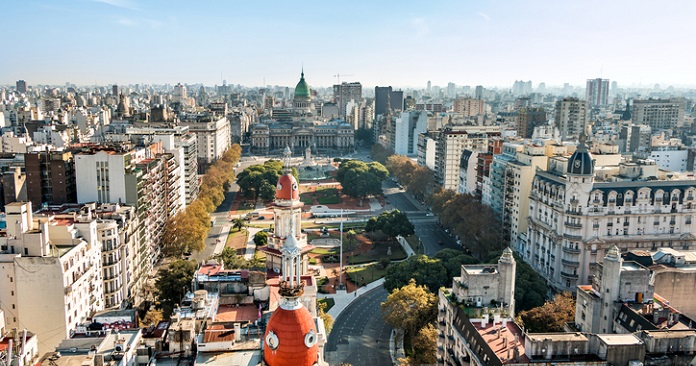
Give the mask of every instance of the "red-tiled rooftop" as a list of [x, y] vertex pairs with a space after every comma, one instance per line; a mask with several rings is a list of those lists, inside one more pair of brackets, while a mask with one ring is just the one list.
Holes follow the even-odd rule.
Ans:
[[248, 305], [242, 305], [237, 307], [230, 305], [221, 305], [218, 309], [217, 314], [215, 320], [217, 322], [251, 322], [255, 321], [259, 318], [258, 313], [258, 306], [254, 304], [250, 304]]
[[204, 343], [215, 342], [225, 342], [234, 341], [234, 329], [233, 325], [213, 324], [206, 329], [204, 333]]
[[[481, 322], [471, 322], [473, 324], [490, 348], [503, 363], [528, 363], [529, 359], [522, 343], [524, 336], [520, 330], [514, 322], [510, 321], [503, 328], [502, 323], [492, 326], [488, 325], [486, 329], [481, 327]], [[517, 348], [519, 356], [517, 361], [514, 361], [514, 349]], [[505, 339], [507, 336], [507, 347], [505, 347]], [[501, 329], [500, 333], [500, 337], [498, 337], [498, 329]], [[518, 342], [515, 341], [515, 336], [517, 336]]]

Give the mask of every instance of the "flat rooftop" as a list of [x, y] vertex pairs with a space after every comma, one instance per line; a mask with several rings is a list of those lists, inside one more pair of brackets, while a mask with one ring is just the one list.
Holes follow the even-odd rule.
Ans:
[[633, 345], [640, 345], [644, 343], [641, 340], [632, 334], [597, 334], [597, 337], [606, 344], [610, 346]]
[[219, 306], [215, 320], [217, 322], [251, 322], [256, 321], [259, 317], [259, 310], [255, 304], [251, 304], [247, 305], [238, 306], [228, 305], [223, 305]]
[[[495, 354], [504, 364], [509, 363], [529, 363], [529, 358], [526, 353], [523, 343], [522, 343], [524, 336], [519, 328], [513, 321], [509, 320], [504, 327], [502, 323], [492, 326], [488, 325], [483, 329], [480, 322], [471, 321], [472, 323], [484, 340]], [[519, 357], [517, 361], [514, 360], [514, 349], [517, 349]], [[507, 346], [504, 344], [507, 337]], [[500, 328], [500, 333], [497, 332]]]

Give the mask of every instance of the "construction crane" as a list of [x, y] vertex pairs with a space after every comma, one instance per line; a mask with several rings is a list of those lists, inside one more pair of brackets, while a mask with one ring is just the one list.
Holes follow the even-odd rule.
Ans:
[[354, 76], [351, 74], [343, 74], [337, 73], [336, 75], [332, 75], [337, 78], [337, 84], [340, 84], [340, 77], [343, 76]]

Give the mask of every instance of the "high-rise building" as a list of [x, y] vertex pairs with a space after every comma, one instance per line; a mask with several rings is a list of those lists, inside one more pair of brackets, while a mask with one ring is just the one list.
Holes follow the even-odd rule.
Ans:
[[658, 99], [634, 100], [631, 113], [633, 123], [638, 124], [647, 125], [651, 127], [653, 131], [660, 130], [669, 129], [682, 126], [684, 122], [685, 104], [685, 100], [680, 98], [673, 98], [669, 99]]
[[80, 324], [84, 324], [94, 313], [104, 308], [101, 253], [96, 236], [97, 220], [86, 219], [84, 228], [78, 229], [75, 225], [81, 212], [70, 212], [71, 218], [63, 217], [56, 219], [51, 217], [34, 220], [31, 202], [15, 202], [5, 206], [7, 221], [13, 223], [4, 229], [5, 244], [1, 247], [0, 266], [0, 308], [4, 311], [6, 327], [31, 329], [40, 339], [39, 353], [51, 352], [65, 337], [69, 337]]
[[403, 109], [403, 104], [404, 100], [403, 91], [393, 91], [391, 86], [385, 87], [381, 87], [377, 86], [375, 89], [375, 116], [380, 115], [385, 113], [387, 109], [387, 103], [389, 103], [390, 108], [392, 112]]
[[547, 118], [546, 111], [543, 107], [523, 107], [518, 109], [517, 136], [524, 138], [531, 138], [535, 127], [546, 124], [548, 120]]
[[595, 79], [588, 79], [586, 86], [586, 99], [590, 107], [603, 106], [608, 105], [609, 87], [609, 79], [604, 79], [599, 78]]
[[581, 134], [585, 134], [588, 122], [588, 115], [586, 102], [577, 98], [564, 98], [564, 99], [556, 102], [555, 120], [555, 124], [559, 131], [563, 140], [570, 138], [578, 138]]
[[119, 95], [119, 86], [118, 84], [114, 84], [113, 86], [112, 84], [112, 95], [116, 97]]
[[448, 126], [438, 134], [438, 141], [436, 145], [435, 164], [435, 179], [438, 184], [442, 185], [445, 189], [458, 190], [459, 174], [459, 168], [462, 152], [466, 149], [473, 151], [484, 152], [488, 150], [488, 143], [490, 138], [500, 136], [500, 126]]
[[77, 197], [75, 167], [75, 162], [72, 153], [68, 152], [64, 152], [48, 151], [49, 152], [34, 152], [25, 154], [25, 162], [27, 197], [32, 203], [33, 207], [39, 208], [44, 204], [53, 204], [76, 203]]
[[484, 87], [480, 85], [477, 85], [475, 88], [475, 99], [483, 99], [484, 89]]
[[350, 83], [344, 82], [341, 84], [333, 86], [333, 94], [335, 102], [338, 106], [339, 110], [339, 117], [345, 120], [348, 113], [346, 106], [348, 103], [352, 101], [358, 104], [362, 102], [362, 86], [360, 82], [352, 82]]
[[483, 99], [461, 98], [457, 98], [454, 102], [454, 113], [460, 113], [467, 117], [471, 117], [480, 115], [485, 113], [485, 105]]
[[532, 93], [532, 82], [530, 81], [525, 82], [525, 81], [520, 80], [516, 80], [513, 85], [512, 92], [514, 96], [526, 95]]
[[426, 132], [427, 127], [428, 115], [427, 111], [409, 111], [407, 112], [402, 112], [399, 117], [391, 118], [391, 124], [388, 128], [388, 132], [387, 136], [388, 142], [392, 150], [397, 154], [409, 156], [416, 156], [418, 152], [418, 134]]
[[16, 83], [16, 89], [18, 93], [26, 93], [27, 89], [27, 85], [25, 81], [26, 80], [18, 80]]

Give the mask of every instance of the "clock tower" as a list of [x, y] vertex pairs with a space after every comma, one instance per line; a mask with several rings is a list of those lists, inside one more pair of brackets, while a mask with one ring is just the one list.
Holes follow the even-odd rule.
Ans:
[[298, 248], [301, 253], [300, 260], [300, 275], [307, 274], [308, 258], [308, 252], [313, 248], [307, 244], [307, 237], [301, 230], [302, 210], [303, 204], [300, 199], [299, 194], [299, 185], [290, 168], [290, 159], [291, 153], [290, 149], [286, 147], [285, 154], [285, 168], [284, 173], [278, 180], [273, 208], [274, 214], [274, 231], [269, 237], [268, 246], [258, 249], [266, 253], [266, 267], [279, 274], [282, 266], [282, 250], [289, 238], [294, 237], [293, 246]]

